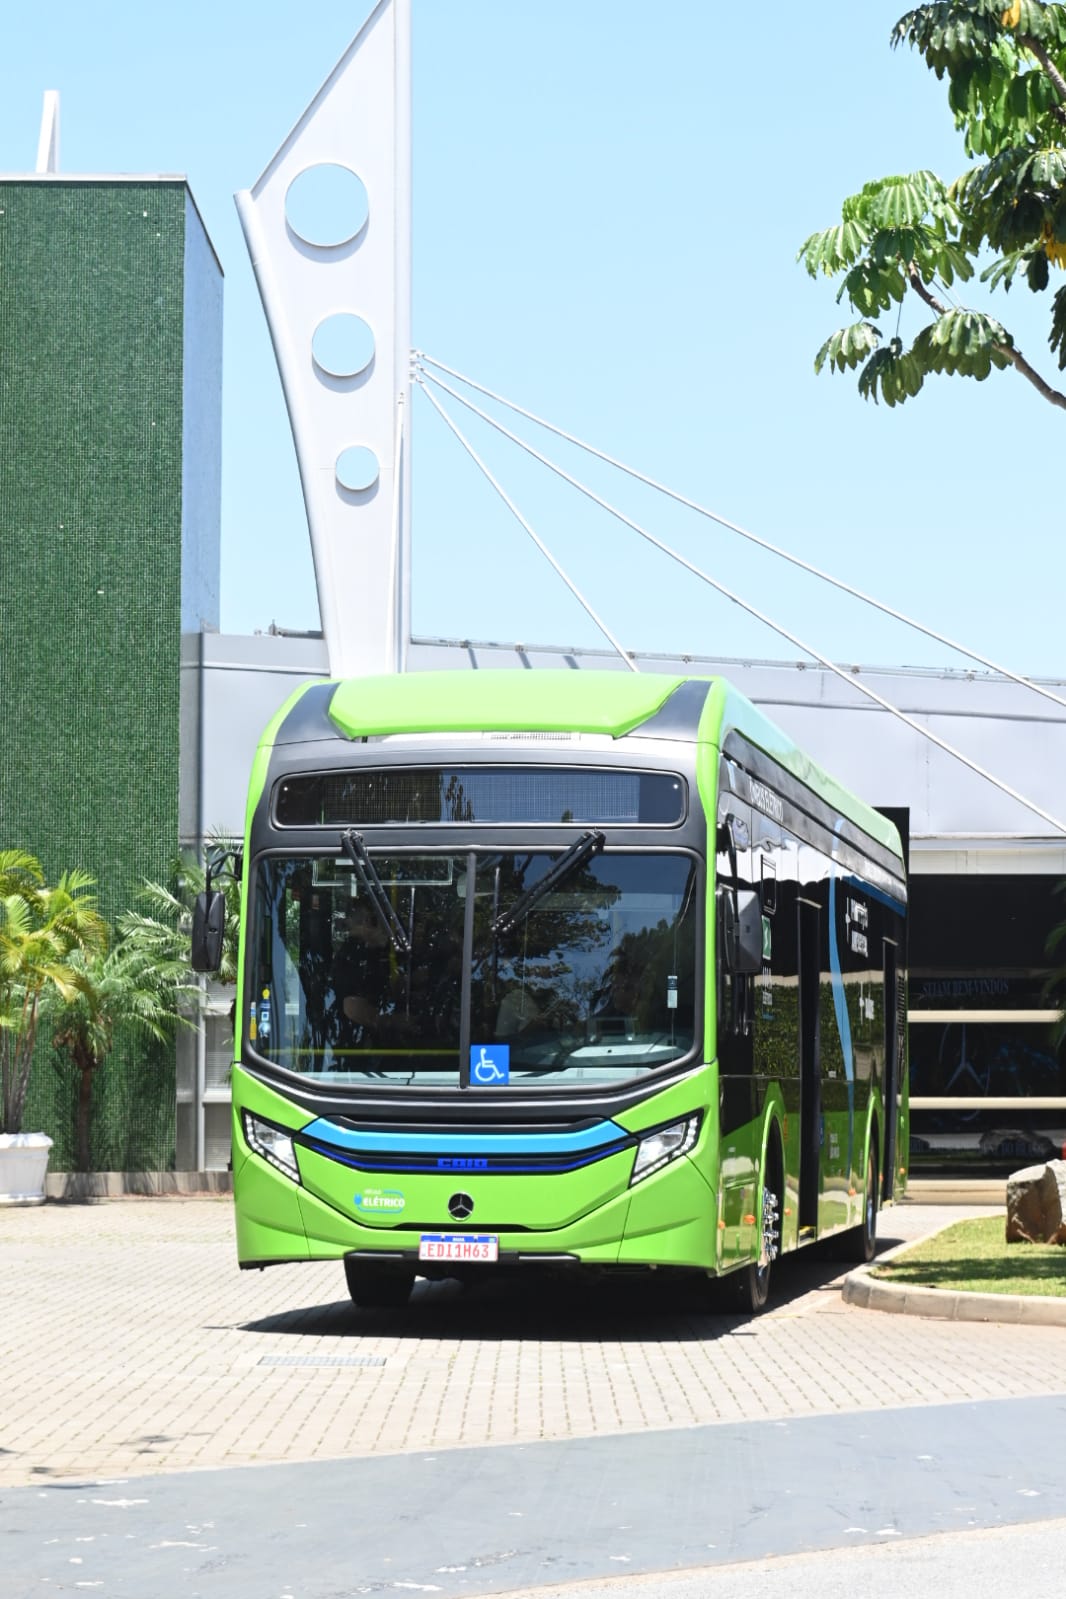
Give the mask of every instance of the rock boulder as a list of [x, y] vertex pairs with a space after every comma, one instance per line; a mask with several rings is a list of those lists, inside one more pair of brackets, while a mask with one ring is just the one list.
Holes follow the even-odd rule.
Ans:
[[1066, 1160], [1054, 1160], [1042, 1165], [1034, 1165], [1016, 1172], [1008, 1178], [1006, 1192], [1006, 1239], [1007, 1243], [1020, 1242], [1052, 1243], [1066, 1246]]

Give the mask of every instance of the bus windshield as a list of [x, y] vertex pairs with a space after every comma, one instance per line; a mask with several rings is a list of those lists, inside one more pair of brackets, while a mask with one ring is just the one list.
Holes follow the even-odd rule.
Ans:
[[606, 853], [584, 860], [542, 898], [528, 895], [565, 852], [552, 850], [368, 853], [411, 949], [403, 949], [346, 857], [270, 854], [258, 862], [249, 959], [254, 986], [249, 997], [249, 1040], [253, 1053], [287, 1069], [338, 1085], [375, 1083], [471, 1087], [517, 1083], [550, 1087], [619, 1082], [681, 1060], [693, 1051], [696, 1021], [697, 876], [695, 858], [679, 852]]

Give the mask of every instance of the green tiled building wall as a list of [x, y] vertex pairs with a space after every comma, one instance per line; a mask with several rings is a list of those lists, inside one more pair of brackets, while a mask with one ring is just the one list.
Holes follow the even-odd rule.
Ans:
[[[183, 181], [105, 180], [0, 182], [0, 761], [0, 844], [38, 854], [50, 878], [75, 865], [97, 878], [101, 908], [109, 919], [134, 902], [142, 878], [165, 878], [179, 845], [179, 786], [182, 760], [195, 762], [199, 752], [178, 747], [183, 563], [188, 607], [205, 600], [187, 626], [217, 623], [218, 378], [221, 336], [221, 276]], [[174, 1052], [124, 1044], [101, 1073], [94, 1090], [93, 1165], [99, 1170], [161, 1170], [174, 1164]], [[75, 1086], [41, 1048], [23, 1126], [54, 1137], [53, 1169], [71, 1166]], [[193, 429], [205, 454], [199, 478], [197, 526], [183, 518], [183, 445], [192, 403], [201, 407]], [[203, 549], [216, 571], [190, 598], [188, 572], [204, 572]]]

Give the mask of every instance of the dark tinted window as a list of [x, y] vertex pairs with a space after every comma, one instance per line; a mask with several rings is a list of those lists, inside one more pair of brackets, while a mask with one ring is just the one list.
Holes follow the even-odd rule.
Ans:
[[[696, 1035], [697, 931], [700, 908], [694, 858], [673, 852], [600, 854], [534, 902], [526, 897], [558, 860], [558, 852], [528, 850], [417, 856], [373, 853], [374, 866], [410, 944], [409, 954], [395, 947], [344, 859], [270, 855], [259, 863], [250, 944], [252, 982], [246, 1037], [255, 1053], [291, 1070], [336, 1083], [459, 1086], [467, 1063], [460, 1060], [464, 1005], [469, 1007], [470, 1056], [507, 1059], [511, 1082], [525, 1087], [583, 1086], [627, 1080], [691, 1056]], [[472, 898], [471, 966], [464, 972], [464, 931]], [[498, 917], [525, 900], [528, 909], [501, 932]]]

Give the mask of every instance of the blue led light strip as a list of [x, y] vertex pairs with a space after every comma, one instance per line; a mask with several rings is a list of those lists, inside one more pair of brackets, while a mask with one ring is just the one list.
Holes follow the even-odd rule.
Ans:
[[463, 1155], [545, 1155], [554, 1154], [571, 1155], [589, 1151], [606, 1152], [606, 1146], [629, 1140], [632, 1135], [613, 1121], [604, 1121], [593, 1127], [556, 1133], [540, 1132], [520, 1134], [464, 1133], [409, 1133], [399, 1128], [385, 1132], [343, 1128], [323, 1118], [317, 1118], [302, 1129], [302, 1138], [330, 1146], [329, 1152], [348, 1151], [369, 1154], [376, 1151], [391, 1157], [405, 1153], [432, 1156]]

